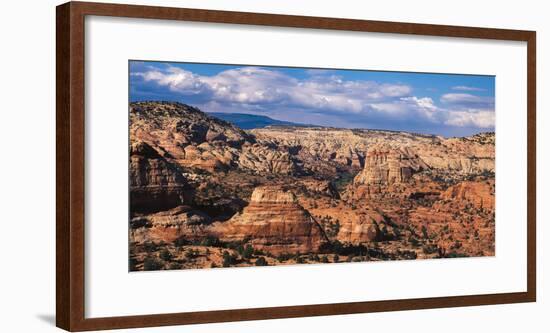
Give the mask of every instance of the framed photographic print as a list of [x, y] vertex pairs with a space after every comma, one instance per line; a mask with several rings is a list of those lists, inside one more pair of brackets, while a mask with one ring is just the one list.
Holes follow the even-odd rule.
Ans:
[[535, 169], [536, 33], [527, 31], [125, 5], [72, 2], [57, 7], [57, 326], [70, 331], [140, 327], [527, 302], [536, 301]]

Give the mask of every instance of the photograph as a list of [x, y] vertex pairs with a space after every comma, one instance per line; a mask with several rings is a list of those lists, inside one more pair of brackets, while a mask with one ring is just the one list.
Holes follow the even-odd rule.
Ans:
[[2, 170], [3, 271], [0, 287], [0, 307], [5, 310], [0, 325], [0, 333], [118, 332], [253, 333], [309, 332], [330, 333], [344, 329], [410, 333], [519, 332], [550, 332], [550, 289], [540, 266], [549, 263], [550, 242], [540, 238], [550, 231], [550, 175], [550, 94], [550, 22], [544, 2], [530, 0], [511, 3], [493, 0], [452, 3], [432, 0], [422, 4], [405, 0], [371, 2], [291, 0], [242, 1], [212, 0], [193, 1], [139, 0], [121, 4], [118, 0], [88, 1], [3, 1], [3, 65]]
[[140, 271], [357, 262], [495, 256], [495, 76], [427, 73], [145, 61], [131, 60], [129, 69], [129, 271]]

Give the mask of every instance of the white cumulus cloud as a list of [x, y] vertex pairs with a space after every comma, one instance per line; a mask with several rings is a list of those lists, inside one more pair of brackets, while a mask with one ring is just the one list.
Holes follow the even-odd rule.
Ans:
[[444, 124], [455, 126], [464, 127], [466, 126], [482, 128], [490, 128], [494, 127], [495, 121], [495, 115], [494, 111], [480, 110], [474, 110], [470, 111], [459, 111], [449, 112], [448, 117]]
[[459, 105], [482, 104], [490, 105], [494, 103], [494, 98], [492, 97], [480, 96], [467, 93], [448, 93], [442, 95], [440, 99], [441, 102], [449, 104]]
[[396, 97], [407, 96], [412, 90], [410, 86], [398, 84], [380, 84], [370, 81], [354, 81], [344, 80], [338, 76], [317, 76], [304, 80], [300, 80], [278, 71], [255, 67], [246, 67], [226, 70], [212, 76], [201, 76], [177, 67], [170, 67], [164, 71], [156, 69], [133, 74], [141, 77], [146, 81], [151, 81], [183, 95], [205, 94], [211, 101], [252, 104], [277, 104], [341, 111], [361, 112], [368, 108], [370, 103]]
[[460, 85], [461, 86], [456, 86], [452, 87], [453, 90], [470, 91], [486, 91], [486, 89], [476, 87]]
[[183, 100], [194, 98], [198, 105], [209, 106], [209, 111], [228, 112], [279, 112], [284, 119], [292, 119], [292, 113], [301, 113], [347, 121], [353, 126], [354, 122], [367, 123], [389, 124], [393, 122], [421, 124], [421, 123], [461, 127], [494, 128], [494, 97], [474, 95], [474, 91], [481, 91], [476, 87], [456, 86], [451, 89], [465, 92], [452, 92], [441, 95], [437, 104], [431, 97], [415, 96], [411, 85], [396, 83], [382, 83], [366, 80], [351, 80], [335, 75], [336, 71], [308, 70], [306, 78], [299, 78], [276, 69], [250, 66], [225, 70], [213, 75], [200, 75], [176, 66], [158, 67], [151, 66], [130, 74], [148, 84], [153, 84], [181, 96]]

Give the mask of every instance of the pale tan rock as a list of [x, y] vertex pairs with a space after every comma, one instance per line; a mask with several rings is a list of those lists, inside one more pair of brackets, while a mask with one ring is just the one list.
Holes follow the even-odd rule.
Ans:
[[300, 182], [307, 190], [311, 192], [316, 193], [327, 196], [333, 198], [339, 198], [339, 194], [332, 182], [328, 181], [319, 180], [315, 180], [309, 179], [311, 180], [307, 180]]
[[259, 144], [253, 144], [244, 146], [237, 162], [240, 168], [250, 170], [255, 173], [264, 174], [282, 174], [291, 175], [300, 173], [300, 167], [297, 165], [288, 152], [275, 149], [271, 147]]
[[134, 217], [130, 222], [130, 233], [131, 241], [142, 242], [150, 241], [153, 242], [161, 242], [170, 243], [183, 236], [187, 241], [194, 240], [200, 240], [208, 234], [207, 228], [211, 221], [209, 216], [188, 206], [179, 206], [172, 209], [144, 216]]
[[358, 185], [365, 184], [389, 184], [406, 182], [412, 177], [413, 173], [429, 168], [427, 164], [423, 162], [420, 158], [409, 149], [405, 148], [377, 147], [373, 147], [368, 152], [365, 162], [365, 166], [362, 172], [357, 175], [354, 180], [354, 184]]
[[379, 226], [384, 220], [383, 216], [373, 211], [369, 211], [366, 213], [354, 214], [345, 218], [341, 219], [342, 221], [337, 238], [340, 241], [344, 243], [361, 244], [370, 242], [380, 240], [382, 235]]
[[385, 145], [397, 149], [406, 147], [411, 150], [432, 169], [455, 172], [463, 174], [473, 174], [486, 171], [494, 172], [494, 159], [495, 155], [494, 144], [495, 133], [484, 133], [462, 138], [445, 138], [438, 136], [378, 130], [371, 130], [301, 127], [268, 127], [260, 129], [255, 129], [250, 131], [258, 140], [280, 146], [289, 147], [304, 164], [304, 168], [314, 171], [326, 171], [330, 163], [358, 168], [363, 168], [367, 152], [374, 147]]
[[164, 156], [183, 167], [199, 168], [214, 172], [231, 168], [236, 158], [239, 147], [246, 142], [253, 142], [253, 138], [242, 130], [229, 123], [209, 116], [197, 109], [181, 103], [148, 102], [130, 103], [130, 136], [131, 142], [142, 141], [160, 149]]

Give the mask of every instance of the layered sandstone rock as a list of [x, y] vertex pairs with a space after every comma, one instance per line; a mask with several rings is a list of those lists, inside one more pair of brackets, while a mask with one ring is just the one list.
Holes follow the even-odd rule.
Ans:
[[130, 183], [130, 204], [132, 212], [147, 212], [163, 210], [177, 206], [187, 202], [191, 199], [191, 191], [187, 184], [186, 180], [176, 166], [165, 159], [152, 147], [144, 142], [138, 141], [132, 143], [130, 150], [129, 181]]
[[413, 150], [418, 157], [432, 169], [463, 174], [474, 174], [487, 171], [494, 172], [494, 133], [482, 133], [470, 137], [456, 138], [445, 138], [437, 136], [375, 130], [358, 130], [312, 127], [269, 127], [246, 132], [229, 123], [210, 116], [193, 107], [179, 103], [151, 102], [130, 103], [130, 141], [139, 140], [145, 142], [156, 148], [161, 155], [169, 160], [182, 166], [202, 169], [212, 172], [240, 169], [247, 170], [257, 174], [270, 174], [296, 175], [305, 173], [337, 176], [342, 168], [356, 170], [364, 168], [368, 152], [374, 148], [391, 143], [394, 148]]
[[267, 145], [257, 144], [253, 144], [244, 146], [238, 160], [238, 164], [240, 168], [252, 171], [253, 173], [262, 174], [272, 174], [295, 175], [301, 173], [301, 169], [299, 165], [288, 152]]
[[131, 240], [137, 244], [142, 257], [154, 255], [143, 246], [147, 241], [162, 244], [177, 257], [183, 248], [190, 247], [203, 251], [197, 257], [181, 258], [175, 264], [185, 263], [186, 267], [208, 267], [212, 264], [222, 265], [220, 260], [208, 261], [205, 256], [206, 250], [220, 256], [223, 250], [239, 256], [236, 245], [223, 242], [247, 243], [265, 252], [248, 260], [239, 257], [237, 265], [250, 265], [260, 256], [265, 256], [272, 264], [281, 253], [316, 253], [323, 255], [335, 247], [321, 245], [327, 242], [362, 245], [382, 251], [374, 260], [410, 258], [410, 249], [420, 256], [438, 257], [437, 246], [453, 254], [481, 255], [494, 252], [494, 133], [484, 133], [464, 138], [450, 138], [402, 132], [290, 126], [272, 127], [243, 131], [228, 123], [211, 117], [195, 108], [180, 103], [144, 102], [130, 104], [130, 168]]
[[336, 199], [340, 197], [339, 193], [331, 181], [327, 181], [311, 179], [307, 180], [301, 182], [307, 191], [313, 193], [327, 196], [331, 198], [335, 198]]
[[363, 136], [359, 135], [353, 130], [345, 129], [294, 127], [266, 127], [268, 128], [256, 129], [249, 131], [259, 140], [274, 145], [286, 147], [305, 163], [308, 168], [314, 171], [326, 168], [326, 162], [334, 163], [338, 165], [354, 167], [359, 168], [363, 167], [368, 142]]
[[369, 211], [366, 213], [354, 214], [343, 219], [341, 225], [340, 230], [337, 236], [338, 240], [345, 243], [359, 244], [382, 240], [382, 233], [379, 225], [383, 224], [384, 220], [383, 216], [373, 211]]
[[139, 102], [130, 104], [130, 141], [142, 141], [157, 148], [160, 154], [167, 159], [183, 167], [196, 168], [206, 170], [210, 172], [227, 171], [233, 169], [241, 169], [260, 174], [296, 174], [300, 172], [300, 166], [284, 147], [280, 148], [267, 142], [257, 143], [255, 137], [227, 122], [208, 115], [193, 107], [179, 103], [157, 102]]
[[429, 167], [415, 154], [410, 149], [404, 148], [396, 148], [382, 147], [370, 149], [367, 155], [364, 170], [356, 176], [354, 180], [354, 184], [389, 184], [406, 182], [412, 177], [413, 173]]
[[328, 241], [322, 229], [313, 217], [299, 204], [295, 195], [280, 186], [264, 186], [256, 188], [252, 194], [249, 205], [242, 211], [226, 222], [217, 224], [213, 229], [223, 241], [248, 241], [255, 247], [275, 254], [280, 253], [292, 253], [299, 252], [304, 253], [317, 251], [322, 244]]
[[178, 103], [150, 102], [130, 103], [130, 138], [132, 142], [140, 140], [158, 148], [159, 152], [168, 159], [184, 167], [190, 167], [204, 169], [212, 172], [230, 168], [238, 157], [239, 149], [244, 143], [253, 142], [253, 138], [242, 130], [226, 122], [209, 116], [194, 107]]
[[[233, 125], [222, 120], [207, 115], [196, 108], [184, 104], [172, 102], [139, 102], [130, 104], [130, 121], [131, 135], [134, 134], [152, 139], [161, 139], [172, 138], [175, 142], [173, 145], [194, 143], [192, 144], [200, 144], [204, 142], [224, 142], [232, 146], [238, 146], [253, 139], [247, 133]], [[170, 142], [164, 142], [168, 147]]]
[[442, 193], [441, 198], [458, 202], [465, 201], [473, 205], [478, 208], [484, 208], [494, 210], [495, 206], [494, 187], [488, 182], [481, 182], [465, 181], [450, 187], [446, 191]]
[[207, 227], [211, 222], [210, 217], [202, 212], [194, 209], [188, 206], [179, 206], [172, 209], [156, 213], [132, 218], [130, 222], [130, 236], [132, 241], [141, 242], [151, 241], [156, 242], [166, 242], [170, 243], [182, 237], [189, 241], [195, 239], [200, 239], [207, 234]]
[[474, 174], [487, 171], [494, 172], [494, 162], [495, 152], [494, 147], [495, 133], [481, 133], [468, 137], [452, 138], [403, 132], [384, 131], [380, 130], [323, 128], [307, 127], [267, 127], [260, 129], [255, 129], [250, 131], [257, 139], [280, 146], [284, 146], [295, 152], [296, 156], [302, 160], [305, 168], [315, 171], [324, 171], [333, 163], [339, 166], [358, 167], [362, 168], [365, 164], [366, 152], [377, 146], [385, 145], [391, 143], [394, 148], [407, 147], [412, 150], [432, 169], [447, 171], [463, 174]]
[[420, 149], [415, 148], [418, 154], [431, 168], [436, 169], [445, 170], [462, 174], [474, 174], [484, 172], [495, 172], [495, 133], [481, 133], [468, 137], [455, 137], [434, 141], [435, 145], [425, 147], [421, 146]]

